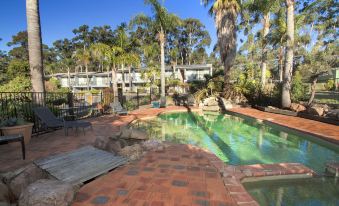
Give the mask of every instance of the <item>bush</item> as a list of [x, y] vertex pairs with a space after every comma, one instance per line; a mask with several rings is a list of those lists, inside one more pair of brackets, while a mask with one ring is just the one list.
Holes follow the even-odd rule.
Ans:
[[5, 84], [2, 86], [0, 86], [0, 92], [19, 92], [30, 91], [31, 89], [31, 82], [29, 78], [24, 76], [18, 76], [16, 77], [6, 84]]
[[325, 85], [325, 89], [328, 91], [332, 91], [335, 90], [335, 81], [333, 79], [329, 79]]
[[307, 87], [303, 84], [302, 77], [302, 76], [299, 71], [296, 71], [292, 81], [291, 96], [292, 103], [293, 102], [298, 102], [306, 99]]

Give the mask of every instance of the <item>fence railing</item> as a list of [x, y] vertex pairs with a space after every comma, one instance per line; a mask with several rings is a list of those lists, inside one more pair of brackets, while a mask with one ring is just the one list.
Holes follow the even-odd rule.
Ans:
[[[0, 92], [0, 121], [12, 118], [21, 118], [27, 121], [34, 123], [33, 134], [41, 131], [40, 123], [33, 113], [33, 108], [36, 106], [47, 106], [57, 117], [61, 119], [67, 116], [74, 116], [77, 118], [85, 118], [91, 116], [98, 103], [108, 106], [114, 99], [114, 95], [112, 91], [105, 91], [95, 94], [78, 92], [80, 93], [67, 93], [47, 92], [43, 93], [35, 92]], [[140, 106], [149, 104], [157, 98], [157, 94], [150, 92], [140, 91], [139, 90], [135, 93], [129, 93], [122, 95], [121, 93], [118, 97], [123, 106], [129, 110], [134, 110], [140, 107]]]

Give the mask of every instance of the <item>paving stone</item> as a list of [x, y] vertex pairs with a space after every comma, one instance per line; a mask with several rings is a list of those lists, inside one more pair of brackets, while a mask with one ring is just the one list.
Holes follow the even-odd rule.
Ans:
[[189, 184], [185, 181], [177, 180], [173, 180], [172, 183], [173, 186], [181, 187], [185, 187]]
[[108, 203], [109, 198], [106, 196], [98, 196], [94, 198], [91, 202], [92, 204], [97, 205], [102, 205]]

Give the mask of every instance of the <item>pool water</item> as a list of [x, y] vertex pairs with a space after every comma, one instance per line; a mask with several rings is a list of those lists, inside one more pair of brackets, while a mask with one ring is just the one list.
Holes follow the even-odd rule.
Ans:
[[321, 205], [326, 206], [339, 206], [339, 181], [333, 178], [308, 178], [306, 179], [291, 180], [267, 181], [254, 182], [248, 183], [244, 183], [244, 185], [247, 190], [252, 196], [256, 198], [257, 202], [262, 206], [274, 206], [278, 205], [285, 206], [290, 206], [294, 205], [299, 206], [317, 206]]
[[[316, 138], [302, 135], [298, 135], [294, 132], [287, 132], [278, 127], [274, 128], [254, 120], [230, 115], [199, 113], [172, 113], [161, 115], [155, 119], [136, 122], [133, 127], [141, 128], [147, 131], [151, 138], [164, 140], [176, 143], [192, 144], [207, 149], [215, 154], [226, 163], [232, 165], [265, 164], [287, 162], [296, 162], [301, 163], [321, 174], [325, 171], [325, 164], [329, 161], [339, 161], [339, 151], [338, 146], [320, 141]], [[324, 205], [339, 205], [338, 181], [333, 178], [311, 178], [307, 179], [284, 181], [265, 181], [249, 183], [244, 184], [246, 188], [253, 197], [257, 200], [259, 204], [265, 206], [282, 205], [291, 206], [308, 205], [313, 206]]]
[[176, 113], [164, 114], [152, 120], [138, 122], [135, 126], [145, 128], [152, 138], [160, 139], [178, 143], [192, 144], [207, 149], [215, 154], [226, 163], [233, 165], [243, 165], [263, 163], [263, 164], [287, 162], [297, 162], [303, 164], [319, 173], [324, 172], [326, 162], [335, 160], [339, 162], [339, 153], [338, 148], [330, 148], [306, 137], [300, 136], [285, 132], [250, 119], [245, 119], [230, 115], [221, 115], [201, 113]]

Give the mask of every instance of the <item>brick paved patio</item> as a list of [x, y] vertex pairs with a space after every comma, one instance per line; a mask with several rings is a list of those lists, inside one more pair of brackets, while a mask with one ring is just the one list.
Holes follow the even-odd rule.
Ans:
[[86, 130], [86, 136], [80, 131], [77, 137], [70, 129], [69, 132], [69, 136], [65, 136], [62, 129], [51, 132], [32, 138], [31, 142], [26, 147], [26, 160], [22, 160], [21, 147], [19, 144], [13, 143], [4, 145], [0, 145], [0, 173], [17, 169], [32, 162], [34, 160], [39, 158], [70, 151], [93, 143], [96, 136], [108, 136], [113, 133], [119, 131], [120, 126], [126, 125], [137, 118], [153, 116], [165, 111], [184, 111], [188, 110], [184, 107], [171, 106], [166, 108], [153, 109], [153, 108], [142, 109], [131, 112], [126, 116], [119, 116], [107, 115], [99, 117], [87, 119], [85, 120], [93, 123], [93, 131], [89, 130]]
[[235, 108], [230, 111], [236, 113], [248, 116], [258, 119], [274, 123], [283, 126], [287, 127], [303, 132], [314, 135], [327, 141], [337, 144], [339, 144], [339, 126], [329, 124], [303, 118], [283, 115], [270, 113], [251, 108]]

